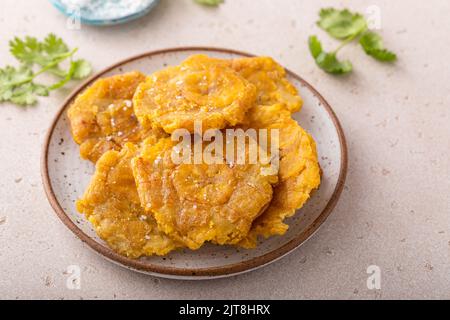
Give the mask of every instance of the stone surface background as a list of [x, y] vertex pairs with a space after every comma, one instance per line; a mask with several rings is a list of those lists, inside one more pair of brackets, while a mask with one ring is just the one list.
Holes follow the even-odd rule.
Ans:
[[[90, 60], [97, 71], [123, 58], [150, 50], [169, 47], [194, 45], [227, 47], [273, 57], [309, 81], [327, 98], [339, 117], [346, 133], [350, 156], [347, 182], [339, 204], [319, 232], [297, 251], [268, 267], [233, 278], [199, 282], [167, 280], [134, 273], [108, 262], [91, 251], [60, 222], [47, 202], [41, 183], [39, 162], [42, 142], [48, 126], [63, 99], [75, 85], [41, 100], [37, 106], [25, 109], [7, 104], [0, 105], [0, 171], [0, 298], [48, 298], [52, 299], [105, 298], [336, 298], [341, 299], [450, 298], [450, 76], [447, 56], [450, 51], [449, 21], [450, 1], [429, 0], [426, 4], [419, 0], [331, 1], [258, 0], [228, 0], [217, 9], [204, 8], [188, 0], [165, 0], [146, 18], [125, 25], [103, 28], [83, 26], [80, 31], [66, 28], [66, 19], [45, 0], [2, 0], [0, 20], [0, 60], [2, 65], [13, 63], [6, 42], [14, 36], [31, 35], [41, 37], [54, 31], [73, 46], [79, 46], [79, 56]], [[371, 4], [381, 9], [382, 34], [388, 47], [397, 52], [400, 59], [395, 66], [382, 65], [365, 56], [362, 50], [350, 46], [340, 53], [354, 62], [355, 71], [350, 77], [334, 77], [325, 74], [316, 67], [307, 49], [307, 36], [317, 34], [328, 48], [335, 47], [333, 41], [315, 26], [318, 10], [325, 6], [345, 6], [364, 13]], [[74, 264], [82, 268], [81, 290], [68, 290], [66, 268]], [[379, 265], [382, 274], [381, 290], [369, 290], [366, 285], [368, 265]]]

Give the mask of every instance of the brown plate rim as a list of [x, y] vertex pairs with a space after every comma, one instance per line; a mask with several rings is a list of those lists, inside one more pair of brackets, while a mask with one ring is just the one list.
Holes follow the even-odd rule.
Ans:
[[341, 150], [341, 167], [336, 187], [325, 208], [307, 229], [289, 242], [274, 250], [261, 256], [253, 258], [249, 260], [217, 267], [205, 268], [180, 268], [161, 266], [146, 263], [119, 255], [107, 247], [97, 242], [82, 231], [69, 217], [59, 203], [57, 199], [50, 181], [48, 166], [48, 152], [51, 138], [57, 123], [59, 119], [70, 103], [88, 84], [112, 70], [132, 61], [161, 54], [182, 51], [206, 51], [240, 55], [250, 57], [255, 55], [240, 51], [216, 47], [207, 47], [195, 46], [193, 47], [177, 47], [146, 52], [120, 61], [106, 68], [92, 76], [72, 92], [65, 100], [51, 123], [44, 140], [41, 159], [41, 173], [44, 190], [51, 206], [59, 218], [71, 231], [96, 252], [117, 263], [140, 272], [157, 274], [174, 277], [213, 277], [228, 276], [245, 272], [270, 263], [282, 257], [301, 245], [323, 224], [334, 208], [341, 194], [346, 179], [348, 160], [347, 146], [344, 133], [336, 114], [328, 103], [316, 89], [302, 78], [290, 70], [286, 69], [290, 76], [294, 77], [310, 90], [319, 99], [331, 118], [337, 131]]

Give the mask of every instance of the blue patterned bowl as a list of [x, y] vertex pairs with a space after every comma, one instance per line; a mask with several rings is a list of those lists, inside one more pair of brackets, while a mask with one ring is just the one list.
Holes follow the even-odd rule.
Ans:
[[89, 25], [103, 26], [119, 24], [128, 22], [142, 17], [151, 11], [159, 2], [159, 0], [144, 0], [141, 5], [139, 5], [134, 8], [123, 8], [123, 5], [120, 0], [91, 0], [93, 6], [90, 8], [86, 6], [74, 7], [70, 5], [71, 1], [65, 0], [49, 0], [53, 5], [56, 8], [65, 15], [75, 19], [79, 19], [81, 23]]

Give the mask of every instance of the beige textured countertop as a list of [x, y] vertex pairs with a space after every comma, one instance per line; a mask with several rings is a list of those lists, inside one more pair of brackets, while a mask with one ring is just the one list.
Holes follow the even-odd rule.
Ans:
[[[226, 47], [272, 56], [310, 82], [328, 99], [341, 121], [347, 137], [349, 152], [349, 168], [346, 186], [337, 207], [317, 234], [298, 250], [268, 267], [233, 278], [198, 282], [168, 280], [137, 274], [110, 263], [94, 253], [71, 233], [57, 218], [47, 201], [41, 184], [39, 159], [45, 132], [58, 107], [71, 88], [54, 93], [34, 107], [25, 109], [6, 104], [0, 105], [0, 171], [0, 298], [49, 298], [53, 299], [102, 298], [340, 298], [386, 299], [391, 298], [450, 298], [450, 70], [447, 57], [450, 51], [449, 21], [450, 1], [364, 1], [275, 1], [227, 0], [219, 9], [208, 9], [195, 4], [192, 0], [164, 0], [149, 16], [129, 24], [115, 27], [99, 28], [83, 26], [81, 30], [66, 29], [66, 19], [45, 0], [2, 0], [0, 20], [0, 64], [13, 63], [6, 42], [16, 35], [44, 36], [54, 31], [72, 45], [80, 47], [79, 56], [90, 60], [97, 71], [123, 58], [149, 50], [176, 46], [197, 45]], [[316, 67], [307, 49], [307, 36], [317, 33], [329, 49], [333, 42], [314, 25], [319, 8], [330, 5], [345, 6], [361, 12], [374, 3], [381, 9], [382, 33], [387, 46], [398, 53], [400, 59], [395, 66], [385, 66], [371, 60], [360, 49], [348, 47], [341, 54], [354, 61], [355, 71], [350, 77], [338, 78], [326, 75]], [[367, 267], [375, 264], [381, 269], [381, 290], [369, 290], [366, 285]], [[81, 269], [81, 290], [69, 290], [66, 286], [68, 265], [78, 265]]]

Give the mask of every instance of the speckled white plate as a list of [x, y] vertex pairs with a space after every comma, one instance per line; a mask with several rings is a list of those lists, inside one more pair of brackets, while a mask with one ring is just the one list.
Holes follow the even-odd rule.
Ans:
[[163, 277], [182, 279], [206, 279], [229, 276], [253, 270], [268, 264], [282, 257], [301, 245], [315, 232], [332, 211], [341, 193], [346, 175], [347, 161], [347, 153], [344, 135], [337, 119], [331, 108], [321, 95], [310, 85], [294, 73], [289, 72], [288, 78], [299, 90], [304, 102], [303, 110], [293, 116], [301, 125], [312, 134], [317, 143], [319, 158], [322, 171], [322, 182], [320, 188], [297, 214], [288, 220], [290, 227], [285, 236], [278, 236], [263, 240], [256, 249], [246, 250], [230, 246], [207, 245], [196, 251], [184, 250], [173, 252], [164, 257], [149, 257], [133, 260], [117, 254], [107, 247], [103, 241], [99, 239], [89, 223], [75, 210], [75, 202], [83, 193], [94, 171], [94, 165], [80, 158], [78, 145], [73, 142], [66, 114], [66, 109], [79, 92], [98, 78], [134, 70], [139, 70], [148, 74], [167, 66], [177, 64], [190, 55], [198, 53], [204, 53], [221, 58], [232, 58], [249, 55], [244, 53], [225, 49], [197, 48], [175, 48], [146, 53], [118, 63], [97, 74], [72, 93], [64, 103], [53, 121], [44, 144], [42, 160], [42, 174], [44, 187], [50, 203], [57, 214], [67, 227], [94, 250], [106, 258], [123, 266], [133, 270]]

